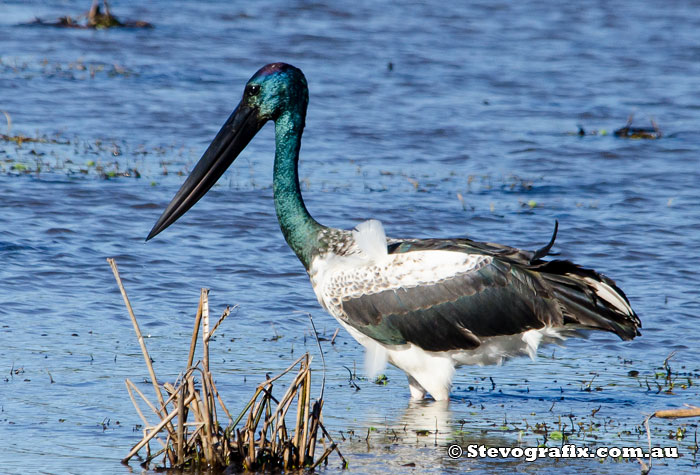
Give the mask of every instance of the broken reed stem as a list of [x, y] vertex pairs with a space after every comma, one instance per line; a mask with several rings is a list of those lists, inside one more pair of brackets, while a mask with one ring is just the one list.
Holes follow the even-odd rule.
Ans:
[[[142, 439], [139, 443], [134, 446], [130, 452], [122, 461], [122, 463], [127, 463], [130, 458], [132, 457], [145, 445], [163, 429], [179, 412], [175, 410], [166, 417]], [[185, 404], [189, 404], [192, 399], [194, 399], [194, 395], [190, 395], [185, 403]]]
[[339, 332], [340, 328], [341, 327], [337, 327], [331, 339], [331, 345], [333, 345], [335, 344], [335, 340]]
[[200, 291], [200, 298], [196, 315], [194, 327], [192, 335], [187, 364], [186, 368], [190, 368], [192, 366], [199, 332], [200, 324], [202, 316], [202, 291]]
[[[125, 382], [127, 390], [133, 405], [142, 421], [144, 424], [144, 428], [150, 425], [147, 419], [142, 412], [133, 394], [133, 391], [136, 391], [139, 395], [153, 411], [154, 413], [158, 415], [156, 408], [150, 403], [136, 386], [127, 378]], [[159, 438], [155, 438], [165, 449], [166, 444]]]
[[6, 111], [2, 110], [4, 111], [2, 111], [6, 119], [7, 123], [7, 135], [9, 136], [11, 133], [12, 126], [12, 122], [10, 114]]
[[284, 396], [278, 404], [278, 407], [273, 419], [278, 418], [281, 413], [285, 415], [288, 410], [293, 402], [294, 397], [298, 391], [298, 388], [301, 382], [305, 375], [304, 370], [303, 364], [301, 369], [300, 367], [300, 373], [296, 376], [294, 380], [287, 390]]
[[325, 426], [321, 423], [319, 423], [319, 427], [321, 428], [324, 435], [331, 443], [332, 444], [331, 448], [335, 450], [338, 455], [341, 459], [343, 464], [343, 469], [347, 468], [348, 467], [348, 463], [341, 453], [337, 446], [337, 445], [332, 438], [325, 428]]
[[[305, 358], [309, 359], [308, 358], [308, 354], [304, 354], [298, 358], [287, 368], [281, 373], [276, 376], [261, 383], [257, 386], [255, 394], [241, 412], [231, 426], [235, 428], [240, 421], [245, 415], [248, 410], [255, 402], [260, 393], [265, 387], [283, 376], [292, 370], [299, 362]], [[292, 384], [287, 391], [289, 393], [293, 388]], [[285, 399], [283, 396], [283, 400]]]
[[[136, 385], [127, 378], [126, 380], [127, 384], [127, 388], [129, 391], [129, 387], [135, 391], [141, 398], [152, 410], [155, 414], [161, 417], [157, 408], [151, 404], [144, 394], [140, 391]], [[135, 402], [134, 400], [134, 404], [136, 404]]]
[[198, 392], [193, 392], [194, 400], [194, 405], [198, 420], [200, 420], [203, 424], [203, 437], [200, 437], [205, 455], [206, 459], [210, 461], [213, 459], [212, 455], [213, 455], [210, 443], [210, 426], [208, 418], [202, 398]]
[[[323, 398], [325, 387], [325, 378], [326, 370], [325, 359], [316, 328], [311, 314], [307, 313], [308, 317], [310, 321], [318, 347], [321, 358], [322, 364], [322, 382], [321, 389], [319, 397], [319, 400], [323, 400]], [[335, 339], [335, 334], [336, 336], [339, 329], [336, 329], [336, 333], [334, 334], [333, 339]]]
[[302, 386], [302, 392], [299, 398], [304, 398], [303, 405], [303, 423], [301, 439], [301, 443], [299, 449], [299, 458], [300, 456], [299, 464], [304, 467], [307, 453], [307, 440], [309, 427], [310, 415], [310, 372], [307, 367], [306, 375]]
[[[222, 315], [214, 326], [211, 330], [207, 335], [206, 337], [207, 341], [209, 341], [222, 322], [230, 315], [232, 309], [228, 307], [224, 310], [224, 311]], [[236, 308], [235, 306], [234, 309]]]
[[262, 399], [258, 405], [256, 406], [256, 410], [253, 418], [249, 426], [257, 428], [259, 424], [261, 418], [266, 406], [269, 404], [270, 397], [268, 391], [265, 391]]
[[176, 454], [170, 449], [174, 435], [175, 434], [169, 434], [166, 441], [166, 448], [162, 449], [165, 453], [163, 461], [164, 466], [167, 459], [169, 461], [171, 466], [174, 466], [176, 462]]
[[[269, 427], [271, 418], [272, 418], [272, 413], [271, 404], [267, 404], [265, 412], [265, 418], [264, 427], [262, 433], [263, 438], [264, 440], [267, 436], [267, 431]], [[269, 400], [273, 400], [274, 399], [271, 394], [271, 391], [269, 395]], [[272, 389], [271, 387], [270, 390]]]
[[261, 388], [275, 381], [283, 376], [287, 373], [291, 371], [301, 360], [307, 359], [306, 364], [309, 365], [312, 360], [307, 353], [301, 356], [293, 363], [281, 373], [276, 376], [269, 379], [258, 385], [258, 388]]
[[181, 414], [178, 418], [177, 436], [176, 440], [177, 446], [177, 459], [175, 460], [181, 461], [184, 459], [185, 441], [184, 437], [185, 431], [184, 432], [185, 427], [184, 426], [186, 418], [184, 414], [185, 406], [185, 392], [186, 386], [185, 384], [181, 384], [179, 392], [180, 393], [177, 399], [178, 405], [178, 414]]
[[207, 414], [209, 418], [209, 422], [211, 431], [210, 432], [216, 443], [217, 436], [216, 438], [218, 419], [214, 390], [211, 384], [212, 380], [211, 372], [202, 372], [202, 380], [201, 385], [204, 392], [204, 396], [206, 399]]
[[203, 350], [203, 367], [205, 372], [209, 372], [209, 355], [208, 346], [209, 324], [209, 310], [208, 297], [209, 289], [201, 288], [202, 314], [202, 327], [203, 335], [202, 335], [204, 347]]
[[323, 400], [322, 399], [315, 402], [312, 411], [312, 426], [310, 430], [309, 449], [309, 459], [313, 462], [315, 451], [316, 441], [317, 439], [318, 427], [320, 423], [320, 417], [323, 404]]
[[[149, 424], [137, 403], [133, 394], [131, 387], [132, 385], [138, 392], [138, 390], [128, 378], [126, 378], [125, 383], [127, 390], [133, 405], [142, 421], [143, 421], [145, 425]], [[155, 413], [155, 407], [152, 407]], [[150, 402], [146, 401], [149, 406]]]
[[213, 394], [215, 394], [218, 401], [221, 407], [229, 419], [229, 423], [233, 422], [233, 418], [227, 408], [220, 396], [219, 392], [213, 380], [211, 373], [208, 373], [208, 377], [210, 385], [211, 385]]
[[[167, 409], [165, 406], [163, 397], [157, 382], [156, 377], [147, 348], [131, 305], [125, 289], [121, 280], [116, 262], [113, 258], [107, 258], [107, 261], [111, 267], [129, 314], [141, 348], [144, 359], [146, 363], [153, 386], [161, 406], [164, 415], [167, 416]], [[172, 432], [170, 427], [168, 432]]]
[[295, 394], [297, 397], [297, 415], [295, 427], [295, 431], [293, 440], [293, 444], [299, 451], [299, 457], [303, 459], [303, 454], [299, 449], [302, 444], [301, 436], [302, 434], [302, 427], [304, 419], [304, 410], [303, 403], [305, 399], [302, 388], [302, 395], [298, 394], [299, 390], [299, 386], [295, 384]]
[[[206, 391], [203, 394], [203, 398], [205, 405], [205, 413], [207, 417], [208, 431], [208, 436], [210, 439], [210, 447], [212, 447], [218, 443], [217, 430], [217, 420], [216, 405], [211, 393], [211, 388], [208, 383], [208, 378], [204, 377], [201, 383], [202, 389], [206, 387]], [[218, 455], [218, 453], [212, 453], [213, 456], [211, 460], [214, 460], [214, 457]]]
[[332, 444], [330, 447], [326, 448], [326, 449], [319, 459], [309, 468], [309, 471], [312, 471], [325, 460], [326, 460], [328, 456], [332, 453], [335, 447], [335, 444]]
[[256, 400], [259, 395], [263, 390], [261, 387], [258, 387], [252, 398], [251, 398], [247, 404], [233, 423], [231, 428], [235, 428], [240, 421], [244, 416], [250, 407], [254, 404]]

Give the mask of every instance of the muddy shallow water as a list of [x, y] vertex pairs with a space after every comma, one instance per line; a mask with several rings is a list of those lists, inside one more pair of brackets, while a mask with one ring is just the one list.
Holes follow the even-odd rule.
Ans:
[[[139, 439], [138, 420], [123, 385], [125, 376], [150, 389], [136, 338], [105, 258], [116, 257], [160, 379], [173, 381], [184, 365], [200, 287], [211, 287], [212, 312], [238, 304], [212, 346], [212, 368], [229, 407], [240, 410], [267, 372], [279, 372], [304, 351], [312, 352], [320, 385], [320, 363], [305, 313], [312, 313], [319, 331], [329, 340], [338, 324], [320, 309], [302, 267], [284, 241], [277, 224], [271, 198], [272, 125], [264, 129], [205, 199], [167, 231], [146, 245], [146, 234], [241, 96], [244, 81], [265, 62], [286, 61], [304, 70], [312, 95], [299, 167], [308, 210], [322, 223], [349, 229], [370, 216], [381, 220], [390, 236], [431, 237], [465, 236], [535, 249], [548, 241], [556, 218], [561, 223], [554, 252], [611, 276], [623, 288], [643, 322], [642, 337], [627, 343], [605, 333], [541, 349], [537, 360], [515, 359], [500, 367], [460, 368], [449, 405], [410, 402], [403, 373], [388, 367], [386, 385], [362, 379], [363, 351], [343, 330], [332, 345], [324, 341], [327, 385], [324, 418], [355, 474], [387, 469], [397, 473], [587, 471], [629, 473], [639, 469], [637, 460], [585, 460], [449, 459], [445, 448], [451, 443], [517, 446], [560, 445], [550, 434], [558, 431], [580, 446], [646, 446], [643, 418], [657, 409], [700, 403], [698, 262], [700, 258], [700, 96], [697, 91], [700, 14], [682, 4], [589, 2], [585, 7], [548, 2], [468, 2], [461, 6], [362, 2], [207, 2], [203, 5], [159, 0], [143, 5], [112, 1], [115, 15], [152, 22], [155, 29], [91, 31], [15, 26], [36, 16], [47, 19], [83, 12], [90, 2], [0, 2], [0, 108], [11, 117], [11, 131], [0, 124], [0, 133], [40, 138], [39, 142], [0, 141], [0, 435], [2, 472], [128, 473], [118, 462]], [[681, 458], [654, 461], [654, 471], [697, 471], [694, 445], [698, 420], [652, 421], [652, 445], [679, 447]], [[660, 140], [625, 140], [612, 135], [629, 117], [645, 128], [652, 117], [664, 134]], [[672, 388], [665, 379], [664, 360], [671, 352]], [[354, 367], [358, 375], [356, 391], [347, 379]], [[576, 136], [579, 124], [590, 135]]]

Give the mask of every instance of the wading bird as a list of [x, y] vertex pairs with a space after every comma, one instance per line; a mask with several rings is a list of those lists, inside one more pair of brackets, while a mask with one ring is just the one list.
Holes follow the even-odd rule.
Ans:
[[302, 71], [288, 64], [276, 63], [263, 66], [246, 84], [243, 97], [148, 235], [147, 241], [168, 227], [204, 196], [267, 121], [275, 122], [274, 203], [282, 234], [307, 271], [318, 300], [366, 350], [368, 366], [379, 369], [388, 361], [406, 373], [412, 398], [424, 398], [427, 392], [436, 400], [448, 399], [455, 366], [474, 364], [499, 364], [507, 357], [528, 353], [533, 358], [540, 343], [560, 340], [576, 330], [606, 330], [627, 341], [640, 334], [641, 323], [624, 294], [612, 280], [599, 273], [563, 260], [544, 261], [556, 237], [556, 227], [550, 244], [537, 251], [526, 251], [497, 244], [477, 242], [466, 239], [388, 239], [380, 222], [373, 219], [359, 224], [354, 231], [321, 226], [307, 211], [300, 192], [297, 166], [308, 101], [307, 83]]

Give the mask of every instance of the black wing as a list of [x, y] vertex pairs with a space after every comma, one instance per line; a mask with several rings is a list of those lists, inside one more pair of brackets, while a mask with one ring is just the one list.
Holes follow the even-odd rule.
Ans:
[[357, 297], [342, 299], [341, 305], [349, 323], [363, 333], [385, 344], [395, 345], [411, 342], [428, 351], [439, 351], [477, 348], [486, 337], [516, 334], [548, 326], [599, 329], [614, 332], [623, 339], [630, 339], [637, 335], [641, 324], [622, 291], [607, 277], [569, 262], [558, 260], [547, 262], [540, 259], [551, 247], [552, 242], [539, 251], [531, 252], [489, 243], [478, 243], [465, 239], [453, 240], [416, 240], [396, 242], [389, 247], [391, 253], [408, 253], [418, 251], [440, 250], [458, 253], [475, 253], [491, 257], [491, 262], [470, 272], [458, 274], [450, 278], [411, 287], [399, 287]]

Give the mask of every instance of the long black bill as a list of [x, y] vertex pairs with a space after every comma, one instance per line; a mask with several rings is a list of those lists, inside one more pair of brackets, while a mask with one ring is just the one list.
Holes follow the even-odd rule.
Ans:
[[216, 136], [197, 164], [151, 230], [146, 240], [150, 240], [177, 220], [202, 198], [228, 168], [264, 124], [264, 121], [259, 120], [254, 110], [241, 103], [233, 112]]

